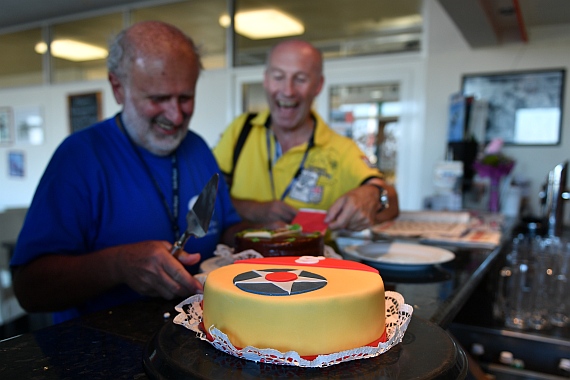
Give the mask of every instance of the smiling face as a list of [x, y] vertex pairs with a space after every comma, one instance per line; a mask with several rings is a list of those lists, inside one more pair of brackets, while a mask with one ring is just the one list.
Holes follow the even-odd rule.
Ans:
[[322, 74], [322, 59], [320, 54], [311, 44], [301, 41], [286, 41], [276, 46], [272, 51], [269, 58], [264, 78], [264, 86], [269, 107], [271, 112], [272, 126], [283, 130], [293, 130], [312, 125], [312, 121], [310, 117], [311, 106], [315, 97], [320, 93], [324, 80]]
[[117, 102], [123, 105], [122, 116], [126, 131], [136, 144], [159, 156], [169, 155], [177, 148], [188, 132], [188, 126], [194, 110], [195, 100], [195, 89], [199, 73], [199, 63], [196, 55], [185, 39], [171, 39], [169, 43], [161, 43], [164, 39], [150, 41], [146, 40], [138, 45], [133, 55], [127, 62], [127, 74], [121, 78], [111, 72], [109, 76]]

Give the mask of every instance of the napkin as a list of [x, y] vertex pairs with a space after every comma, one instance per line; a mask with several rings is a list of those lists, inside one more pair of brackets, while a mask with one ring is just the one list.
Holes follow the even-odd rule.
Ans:
[[324, 222], [327, 212], [323, 210], [311, 209], [300, 209], [291, 224], [299, 224], [302, 228], [303, 232], [320, 232], [323, 236], [328, 228], [328, 224]]

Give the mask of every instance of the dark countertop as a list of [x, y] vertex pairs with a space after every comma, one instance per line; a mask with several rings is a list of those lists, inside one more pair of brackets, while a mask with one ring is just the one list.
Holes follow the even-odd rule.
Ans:
[[[77, 378], [100, 379], [145, 379], [152, 378], [169, 379], [218, 378], [211, 373], [224, 373], [233, 378], [253, 379], [262, 378], [277, 378], [283, 376], [302, 378], [339, 378], [348, 379], [356, 377], [364, 379], [447, 379], [452, 380], [464, 378], [467, 372], [466, 358], [464, 353], [442, 328], [419, 317], [413, 317], [402, 343], [377, 358], [358, 360], [329, 367], [325, 369], [304, 369], [250, 362], [235, 358], [218, 351], [208, 344], [195, 338], [190, 331], [173, 324], [175, 302], [154, 299], [121, 306], [108, 311], [101, 312], [18, 336], [0, 342], [0, 377], [4, 379], [73, 379]], [[184, 367], [191, 368], [194, 372], [188, 374]], [[166, 319], [163, 313], [171, 313]]]
[[142, 364], [142, 354], [144, 346], [163, 325], [172, 322], [172, 318], [163, 318], [166, 311], [174, 317], [174, 306], [178, 303], [156, 299], [121, 306], [108, 311], [100, 312], [18, 336], [0, 342], [0, 377], [7, 379], [30, 379], [34, 378], [51, 379], [71, 379], [81, 377], [91, 379], [146, 379]]
[[[143, 379], [147, 378], [142, 365], [143, 350], [153, 336], [167, 324], [171, 324], [175, 313], [174, 307], [179, 301], [149, 300], [115, 308], [11, 338], [0, 342], [0, 378], [38, 378], [57, 379], [83, 377], [90, 378], [125, 378]], [[414, 318], [433, 326], [440, 325], [444, 330], [455, 317], [479, 283], [490, 266], [497, 258], [500, 250], [448, 248], [457, 254], [453, 261], [433, 267], [427, 271], [404, 273], [381, 271], [387, 290], [394, 290], [403, 295], [406, 302], [414, 307]], [[169, 318], [164, 317], [164, 313], [171, 313]]]

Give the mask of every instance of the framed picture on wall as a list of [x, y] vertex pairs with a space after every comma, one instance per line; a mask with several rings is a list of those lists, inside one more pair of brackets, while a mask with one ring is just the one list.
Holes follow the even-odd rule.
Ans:
[[9, 170], [8, 172], [10, 177], [19, 177], [23, 178], [25, 174], [25, 168], [24, 153], [21, 151], [9, 151], [8, 154], [8, 158]]
[[16, 133], [16, 142], [22, 144], [41, 145], [44, 141], [44, 124], [43, 107], [31, 105], [29, 106], [22, 106], [14, 107], [14, 125]]
[[97, 92], [69, 95], [68, 100], [69, 120], [71, 133], [81, 130], [101, 120], [102, 115], [101, 104], [101, 92]]
[[560, 145], [561, 137], [563, 110], [563, 98], [565, 82], [565, 69], [546, 69], [541, 70], [494, 73], [472, 74], [465, 74], [462, 79], [462, 93], [466, 96], [472, 96], [476, 99], [487, 103], [487, 121], [484, 134], [486, 143], [495, 138], [501, 138], [506, 145]]
[[11, 107], [0, 107], [0, 145], [6, 145], [12, 143], [14, 139], [13, 114]]

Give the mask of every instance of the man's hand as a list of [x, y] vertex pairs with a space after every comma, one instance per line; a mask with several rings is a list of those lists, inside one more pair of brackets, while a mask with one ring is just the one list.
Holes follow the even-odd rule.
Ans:
[[358, 231], [365, 229], [373, 225], [375, 221], [375, 217], [379, 207], [378, 196], [378, 189], [372, 186], [361, 186], [346, 193], [335, 201], [328, 211], [324, 222], [329, 224], [329, 229], [334, 230], [344, 229]]
[[[359, 231], [370, 227], [375, 224], [395, 218], [399, 213], [399, 208], [397, 192], [394, 187], [385, 183], [378, 178], [372, 178], [364, 184], [346, 193], [337, 199], [329, 209], [325, 220], [331, 230], [347, 229], [348, 230]], [[381, 186], [388, 192], [389, 208], [382, 210], [379, 198], [379, 189], [375, 186], [370, 186], [370, 184]]]
[[151, 296], [159, 296], [169, 299], [179, 296], [184, 297], [203, 290], [202, 285], [185, 270], [184, 265], [193, 265], [200, 260], [200, 254], [189, 254], [182, 251], [177, 259], [170, 254], [172, 244], [165, 241], [147, 241], [138, 243], [121, 245], [90, 253], [74, 256], [55, 254], [41, 256], [28, 264], [15, 269], [13, 279], [14, 289], [22, 307], [31, 312], [61, 310], [78, 305], [124, 283], [140, 294]]
[[170, 243], [162, 241], [148, 241], [124, 246], [123, 250], [117, 257], [117, 267], [119, 275], [119, 281], [123, 282], [140, 294], [151, 296], [160, 296], [167, 299], [189, 295], [203, 290], [201, 285], [183, 266], [190, 266], [200, 261], [200, 254], [191, 254], [181, 251], [176, 258], [170, 254], [172, 247]]

